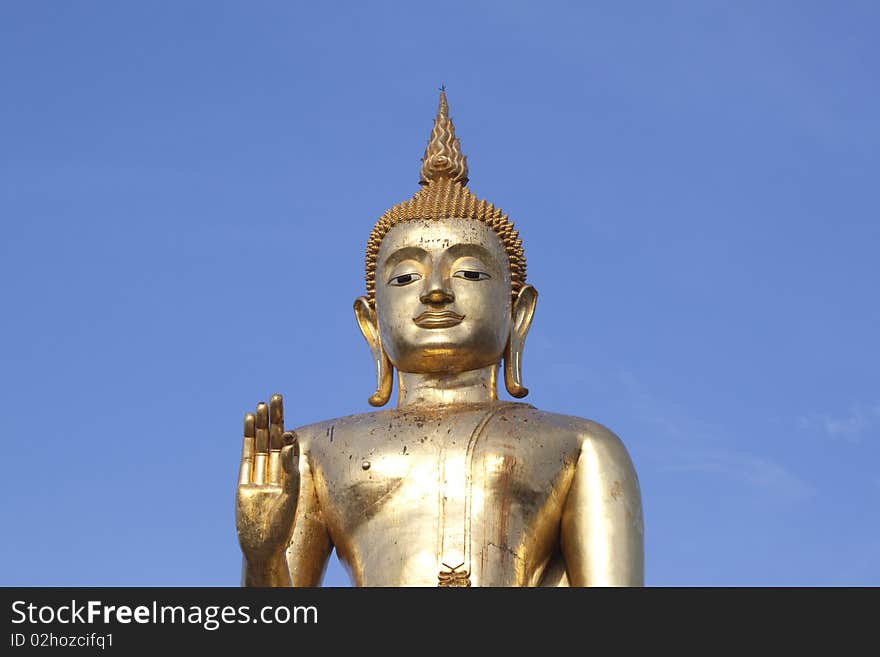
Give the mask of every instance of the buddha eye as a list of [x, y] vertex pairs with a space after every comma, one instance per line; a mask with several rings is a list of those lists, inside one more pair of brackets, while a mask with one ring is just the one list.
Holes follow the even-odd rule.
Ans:
[[421, 279], [421, 275], [417, 273], [406, 273], [391, 278], [388, 282], [389, 285], [398, 286], [403, 286], [411, 283], [420, 279]]
[[486, 280], [490, 278], [490, 276], [483, 272], [468, 270], [461, 270], [454, 273], [453, 276], [456, 277], [475, 281]]

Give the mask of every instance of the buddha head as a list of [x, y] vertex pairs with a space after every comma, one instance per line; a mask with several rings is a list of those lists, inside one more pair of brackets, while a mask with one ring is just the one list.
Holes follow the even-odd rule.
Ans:
[[419, 190], [412, 198], [387, 210], [374, 226], [366, 248], [366, 295], [355, 299], [354, 309], [359, 326], [371, 350], [377, 373], [377, 391], [368, 399], [373, 406], [383, 406], [391, 396], [393, 370], [423, 374], [452, 375], [499, 365], [503, 359], [505, 387], [513, 397], [524, 397], [528, 391], [522, 384], [522, 352], [537, 300], [537, 291], [525, 283], [526, 264], [521, 241], [509, 218], [492, 204], [478, 198], [466, 188], [469, 170], [449, 116], [445, 91], [441, 90], [438, 112], [422, 164]]

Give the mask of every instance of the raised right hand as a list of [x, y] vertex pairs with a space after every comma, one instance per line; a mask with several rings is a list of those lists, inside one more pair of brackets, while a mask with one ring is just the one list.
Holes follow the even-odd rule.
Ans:
[[261, 402], [257, 406], [255, 415], [249, 413], [245, 415], [243, 449], [239, 480], [236, 495], [236, 526], [241, 549], [250, 564], [263, 563], [283, 553], [291, 539], [299, 492], [299, 445], [294, 432], [284, 432], [282, 396], [278, 394], [272, 396], [269, 406]]

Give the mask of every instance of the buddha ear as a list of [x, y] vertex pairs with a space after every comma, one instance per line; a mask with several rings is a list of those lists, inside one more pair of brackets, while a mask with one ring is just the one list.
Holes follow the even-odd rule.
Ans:
[[504, 357], [504, 371], [505, 387], [510, 395], [517, 398], [525, 397], [528, 393], [528, 389], [523, 386], [522, 367], [522, 357], [526, 337], [532, 322], [537, 301], [538, 294], [536, 288], [526, 284], [520, 291], [513, 303], [512, 310], [513, 324]]
[[354, 303], [354, 310], [359, 327], [370, 348], [376, 368], [377, 378], [377, 388], [373, 395], [368, 400], [371, 405], [379, 407], [385, 405], [389, 400], [392, 392], [393, 378], [393, 366], [383, 348], [380, 335], [376, 313], [370, 304], [367, 298], [362, 296], [357, 298]]

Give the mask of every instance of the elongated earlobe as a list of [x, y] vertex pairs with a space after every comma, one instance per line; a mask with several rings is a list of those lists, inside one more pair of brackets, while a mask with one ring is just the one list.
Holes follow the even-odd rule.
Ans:
[[528, 389], [523, 386], [522, 362], [525, 340], [533, 318], [538, 296], [536, 288], [526, 284], [520, 291], [512, 306], [513, 324], [504, 357], [504, 373], [505, 387], [510, 395], [517, 398], [525, 397], [528, 393]]
[[377, 387], [375, 392], [368, 400], [371, 405], [379, 407], [385, 405], [391, 397], [393, 382], [393, 366], [382, 346], [375, 310], [371, 307], [366, 297], [358, 297], [354, 303], [354, 310], [359, 327], [370, 348], [376, 368], [377, 378]]

